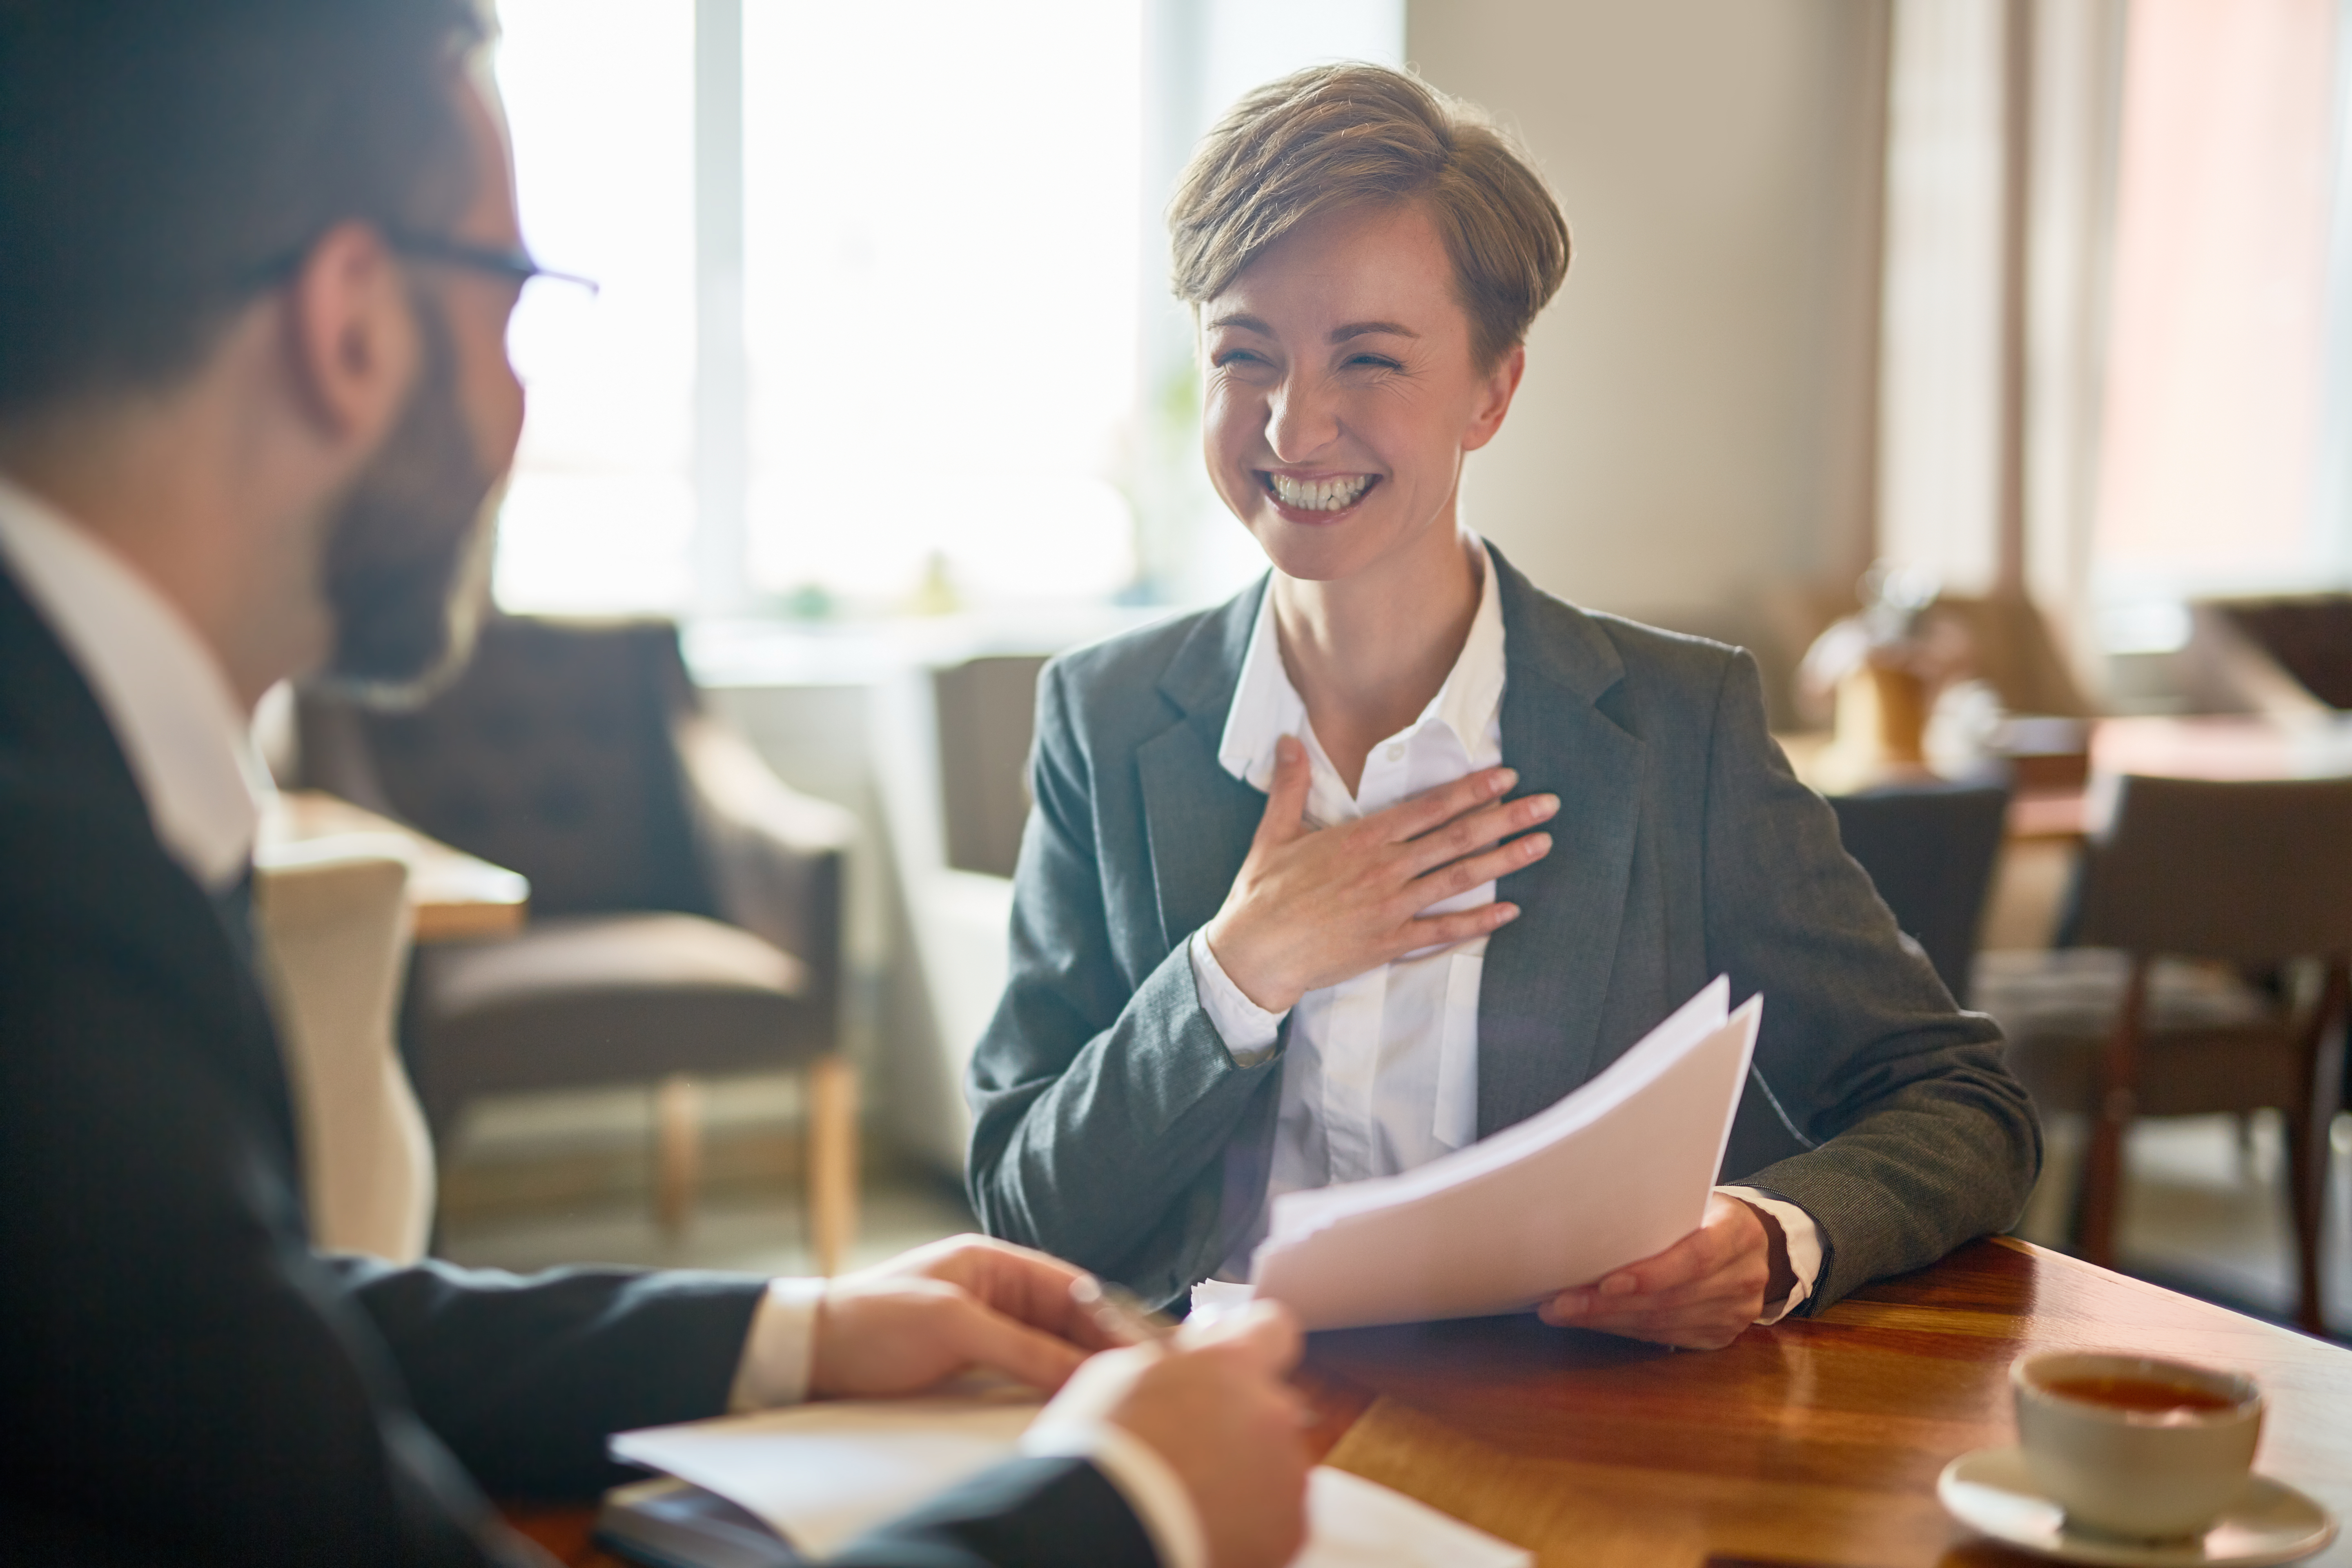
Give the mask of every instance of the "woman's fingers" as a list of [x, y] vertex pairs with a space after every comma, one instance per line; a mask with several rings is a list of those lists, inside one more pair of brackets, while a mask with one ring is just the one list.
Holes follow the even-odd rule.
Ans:
[[1276, 739], [1276, 771], [1268, 794], [1267, 804], [1255, 836], [1258, 845], [1269, 847], [1286, 843], [1301, 836], [1304, 830], [1304, 813], [1311, 782], [1311, 773], [1303, 744], [1297, 738], [1286, 734]]
[[1482, 854], [1451, 862], [1415, 879], [1406, 889], [1418, 910], [1523, 868], [1549, 854], [1554, 843], [1549, 834], [1533, 833]]
[[1364, 818], [1364, 826], [1388, 843], [1412, 840], [1503, 795], [1517, 783], [1516, 770], [1499, 767], [1475, 772], [1447, 784], [1439, 786]]
[[1379, 963], [1391, 962], [1405, 953], [1471, 941], [1488, 934], [1517, 918], [1521, 911], [1517, 904], [1496, 902], [1470, 910], [1433, 916], [1418, 916], [1405, 923], [1402, 935], [1392, 940]]
[[1410, 874], [1418, 875], [1459, 859], [1494, 843], [1533, 827], [1552, 817], [1559, 808], [1558, 796], [1547, 794], [1497, 803], [1469, 812], [1402, 845], [1397, 863]]

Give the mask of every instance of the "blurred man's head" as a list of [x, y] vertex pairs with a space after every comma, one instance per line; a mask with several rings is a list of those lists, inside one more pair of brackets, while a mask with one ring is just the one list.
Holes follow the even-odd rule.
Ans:
[[[193, 436], [179, 444], [146, 432], [142, 452], [207, 441], [220, 489], [286, 519], [245, 571], [300, 628], [246, 662], [317, 667], [351, 684], [385, 690], [415, 684], [446, 663], [483, 576], [482, 501], [512, 455], [521, 397], [503, 354], [503, 329], [523, 276], [502, 134], [467, 69], [484, 31], [470, 0], [0, 0], [0, 461], [69, 471], [75, 443], [91, 450], [138, 421], [174, 420]], [[181, 570], [201, 601], [202, 561], [163, 550], [146, 564], [165, 580]]]

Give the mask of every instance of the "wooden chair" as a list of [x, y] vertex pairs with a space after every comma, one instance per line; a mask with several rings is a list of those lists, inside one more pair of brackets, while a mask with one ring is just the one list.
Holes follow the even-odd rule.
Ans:
[[2128, 776], [2120, 780], [2108, 825], [2088, 846], [2073, 948], [2046, 954], [1989, 953], [1978, 968], [1978, 1002], [2008, 1029], [2011, 1059], [2044, 1110], [2081, 1110], [2091, 1118], [2091, 1136], [2077, 1202], [2077, 1247], [2092, 1262], [2112, 1261], [2126, 1131], [2135, 1118], [2279, 1110], [2285, 1119], [2289, 1202], [2298, 1254], [2298, 1321], [2324, 1333], [2318, 1258], [2331, 1095], [2323, 1081], [2328, 1037], [2345, 1016], [2347, 952], [2352, 952], [2352, 779], [2238, 783]]
[[479, 1094], [635, 1082], [658, 1084], [656, 1201], [666, 1226], [684, 1223], [694, 1183], [698, 1126], [691, 1075], [794, 1066], [805, 1073], [810, 1236], [821, 1270], [833, 1273], [849, 1247], [856, 1211], [857, 1148], [855, 1080], [839, 1044], [844, 854], [855, 830], [848, 812], [787, 789], [741, 739], [701, 710], [668, 622], [583, 622], [493, 617], [460, 679], [419, 710], [366, 713], [306, 695], [299, 717], [304, 780], [414, 825], [432, 837], [526, 875], [532, 885], [532, 922], [512, 938], [419, 948], [409, 993], [407, 1026], [417, 1092], [437, 1136], [445, 1136], [465, 1103]]

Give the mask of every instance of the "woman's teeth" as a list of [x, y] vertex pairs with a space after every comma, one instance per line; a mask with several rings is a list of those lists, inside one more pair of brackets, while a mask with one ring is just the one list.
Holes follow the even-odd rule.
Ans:
[[1267, 475], [1273, 493], [1282, 503], [1298, 510], [1337, 511], [1353, 505], [1371, 482], [1373, 476], [1360, 475], [1310, 481], [1296, 480], [1276, 472]]

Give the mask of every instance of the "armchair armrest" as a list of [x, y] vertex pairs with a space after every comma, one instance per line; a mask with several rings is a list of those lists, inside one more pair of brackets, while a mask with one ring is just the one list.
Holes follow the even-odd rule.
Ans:
[[810, 1002], [831, 1017], [841, 992], [845, 854], [857, 829], [855, 816], [841, 807], [795, 792], [782, 782], [744, 739], [707, 713], [688, 710], [673, 721], [689, 812], [720, 917], [772, 942], [805, 963], [813, 983]]

